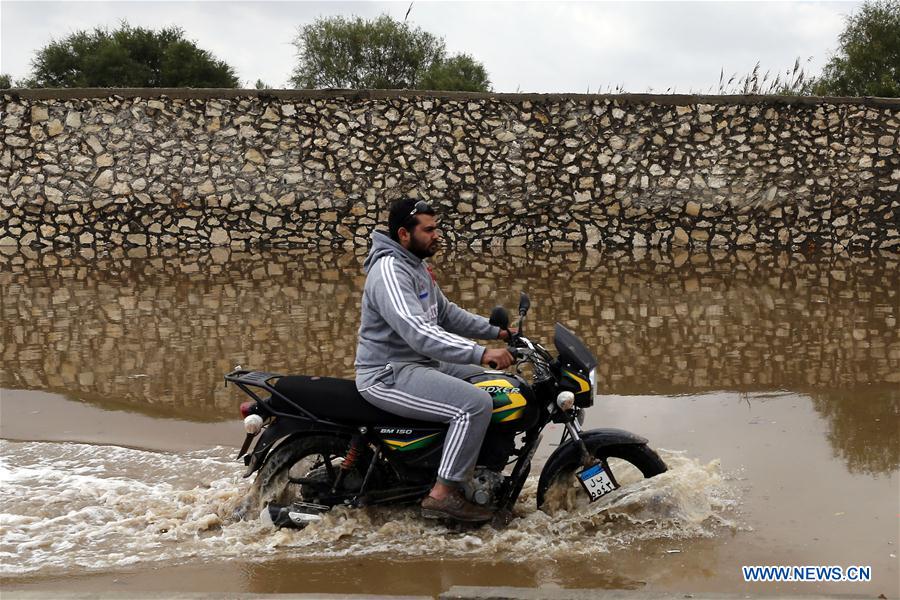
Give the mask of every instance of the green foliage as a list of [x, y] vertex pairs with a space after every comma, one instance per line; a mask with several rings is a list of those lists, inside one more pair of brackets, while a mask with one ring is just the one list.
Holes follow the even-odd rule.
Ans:
[[427, 89], [489, 91], [490, 83], [483, 65], [468, 55], [457, 55], [446, 59], [444, 39], [384, 15], [372, 20], [365, 20], [359, 17], [348, 19], [339, 16], [318, 19], [311, 24], [301, 27], [294, 42], [298, 52], [298, 64], [290, 81], [298, 88], [395, 89]]
[[480, 92], [490, 90], [490, 83], [487, 72], [483, 65], [468, 54], [460, 54], [445, 60], [434, 63], [425, 74], [418, 87], [422, 89], [437, 90], [450, 90]]
[[847, 18], [845, 28], [839, 38], [839, 51], [829, 60], [822, 75], [813, 86], [814, 93], [823, 95], [900, 97], [900, 0], [866, 2], [860, 10]]
[[61, 40], [55, 40], [37, 52], [32, 62], [32, 76], [23, 83], [30, 87], [215, 87], [237, 87], [238, 80], [232, 67], [184, 38], [184, 31], [176, 26], [155, 31], [122, 23], [118, 29], [111, 31], [104, 28], [96, 28], [92, 31], [78, 31]]
[[12, 82], [10, 76], [7, 74], [0, 74], [0, 89], [10, 89], [12, 86]]

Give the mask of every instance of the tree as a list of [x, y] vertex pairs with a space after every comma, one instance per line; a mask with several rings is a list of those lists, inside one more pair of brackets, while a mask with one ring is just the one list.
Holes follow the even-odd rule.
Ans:
[[133, 28], [123, 22], [116, 30], [110, 31], [104, 28], [96, 28], [92, 31], [78, 31], [61, 40], [55, 40], [37, 52], [32, 62], [32, 76], [24, 82], [29, 87], [237, 87], [238, 81], [233, 68], [185, 38], [183, 30], [178, 27], [170, 27], [155, 31], [139, 27]]
[[821, 77], [817, 80], [813, 88], [817, 95], [900, 97], [900, 0], [866, 2], [857, 13], [852, 14], [847, 18], [845, 28], [839, 38], [839, 51], [828, 62]]
[[483, 65], [470, 56], [463, 54], [447, 58], [444, 39], [384, 15], [372, 20], [365, 20], [359, 17], [348, 19], [339, 16], [322, 18], [300, 28], [294, 44], [298, 52], [298, 63], [291, 80], [296, 88], [389, 89], [431, 89], [488, 91], [491, 87]]
[[490, 89], [490, 83], [487, 72], [483, 65], [468, 54], [461, 54], [433, 64], [425, 74], [418, 87], [422, 89], [437, 90], [480, 91], [486, 91]]
[[12, 82], [10, 76], [7, 74], [0, 74], [0, 89], [10, 89], [12, 86]]

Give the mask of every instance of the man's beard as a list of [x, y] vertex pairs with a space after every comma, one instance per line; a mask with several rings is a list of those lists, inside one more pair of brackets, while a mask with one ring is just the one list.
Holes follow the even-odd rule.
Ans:
[[425, 246], [424, 244], [420, 244], [415, 238], [411, 238], [410, 242], [409, 251], [417, 257], [421, 259], [425, 259], [431, 257], [438, 251], [440, 244], [436, 241], [430, 246]]

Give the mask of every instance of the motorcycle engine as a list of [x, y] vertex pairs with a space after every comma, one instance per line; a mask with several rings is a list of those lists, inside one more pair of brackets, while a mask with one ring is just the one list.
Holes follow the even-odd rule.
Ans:
[[482, 466], [476, 466], [472, 479], [464, 485], [463, 489], [466, 499], [475, 504], [491, 508], [496, 507], [497, 497], [504, 479], [502, 473], [487, 468]]

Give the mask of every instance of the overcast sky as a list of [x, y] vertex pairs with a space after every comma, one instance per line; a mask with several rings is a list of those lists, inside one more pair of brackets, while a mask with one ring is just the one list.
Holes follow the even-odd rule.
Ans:
[[[818, 74], [835, 48], [846, 17], [860, 2], [460, 2], [416, 0], [408, 19], [415, 25], [443, 37], [450, 53], [467, 52], [484, 63], [496, 92], [606, 92], [620, 84], [628, 92], [664, 91], [715, 91], [721, 69], [743, 76], [759, 61], [762, 71], [782, 72], [791, 68], [799, 56], [807, 73]], [[273, 87], [287, 87], [295, 61], [294, 39], [298, 27], [320, 16], [336, 15], [372, 17], [385, 13], [402, 20], [410, 2], [192, 1], [51, 2], [1, 0], [0, 5], [0, 70], [16, 79], [28, 74], [33, 53], [53, 38], [61, 38], [77, 30], [102, 25], [115, 26], [124, 19], [134, 26], [157, 28], [169, 25], [181, 26], [189, 38], [235, 68], [243, 86], [251, 87], [258, 78]]]

